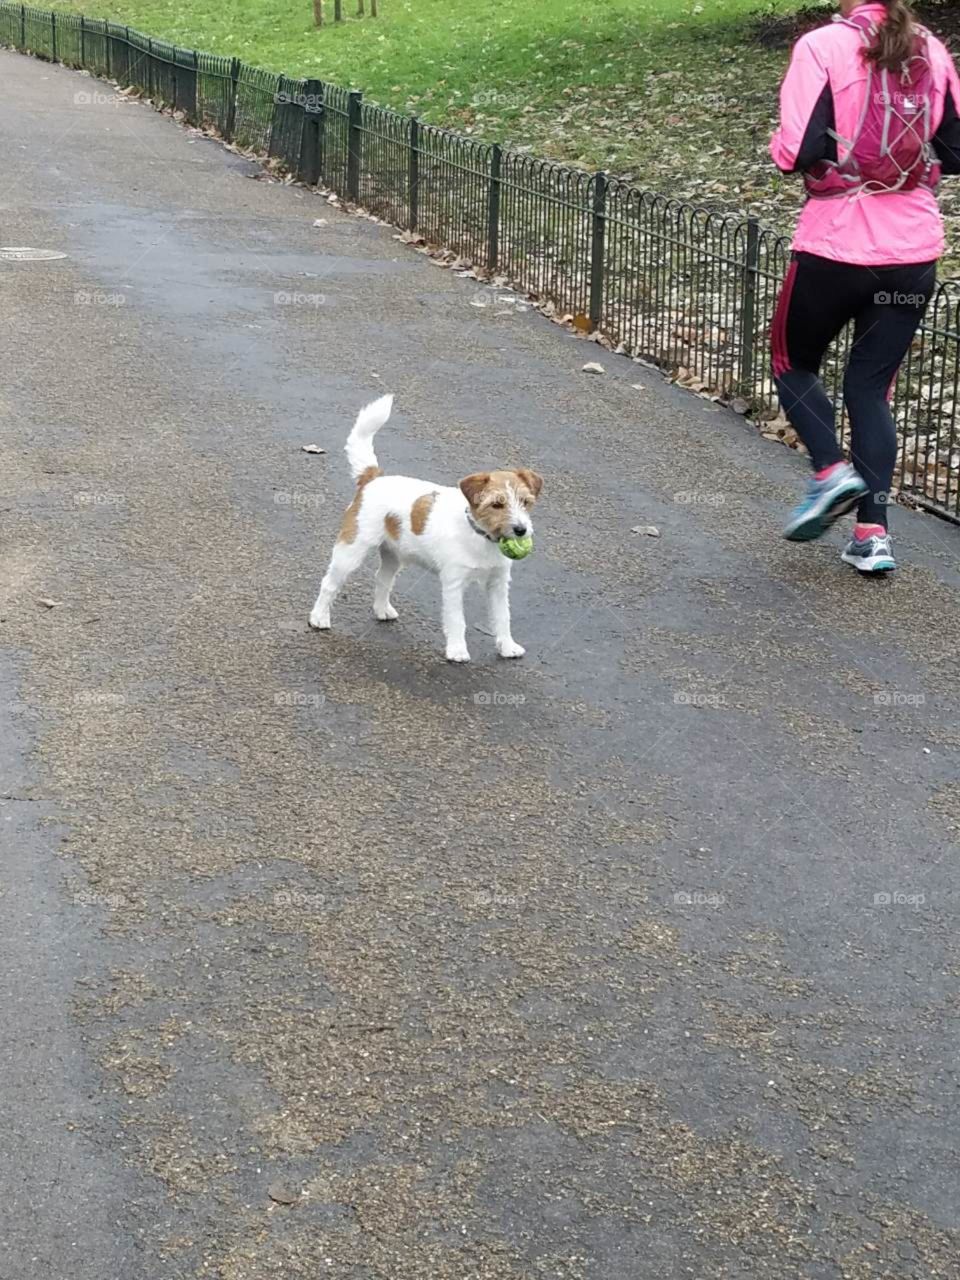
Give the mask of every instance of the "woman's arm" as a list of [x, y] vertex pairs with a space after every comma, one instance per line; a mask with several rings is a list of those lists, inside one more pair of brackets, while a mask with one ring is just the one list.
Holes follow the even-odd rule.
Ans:
[[960, 117], [957, 110], [960, 105], [960, 82], [955, 65], [948, 52], [944, 49], [947, 66], [943, 113], [940, 124], [932, 140], [932, 144], [944, 175], [953, 175], [960, 174]]
[[805, 37], [796, 44], [780, 93], [780, 126], [771, 138], [770, 149], [773, 160], [782, 171], [787, 173], [805, 170], [821, 159], [836, 160], [836, 142], [829, 132], [835, 125], [832, 94], [827, 73], [811, 41]]

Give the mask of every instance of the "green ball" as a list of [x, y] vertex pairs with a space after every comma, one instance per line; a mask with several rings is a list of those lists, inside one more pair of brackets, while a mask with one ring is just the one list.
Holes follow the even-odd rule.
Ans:
[[521, 560], [530, 554], [533, 549], [533, 539], [530, 535], [517, 538], [500, 538], [498, 547], [505, 556], [513, 560]]

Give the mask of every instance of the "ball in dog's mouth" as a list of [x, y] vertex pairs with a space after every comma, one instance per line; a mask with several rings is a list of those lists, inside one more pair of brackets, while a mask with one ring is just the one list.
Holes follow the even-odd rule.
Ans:
[[503, 538], [499, 539], [499, 548], [504, 555], [513, 560], [520, 560], [531, 554], [533, 547], [533, 537], [528, 535], [523, 537]]

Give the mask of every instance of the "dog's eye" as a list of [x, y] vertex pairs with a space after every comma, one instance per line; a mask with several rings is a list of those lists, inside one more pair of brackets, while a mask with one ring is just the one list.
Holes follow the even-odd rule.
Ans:
[[494, 509], [503, 509], [506, 505], [503, 500], [496, 500], [491, 504]]

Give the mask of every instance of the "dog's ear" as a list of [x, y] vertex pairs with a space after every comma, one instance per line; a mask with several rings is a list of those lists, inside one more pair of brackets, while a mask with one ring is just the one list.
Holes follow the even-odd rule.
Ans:
[[535, 498], [538, 498], [543, 487], [543, 479], [539, 474], [529, 469], [523, 468], [517, 468], [516, 474], [524, 485], [532, 492]]
[[480, 495], [490, 480], [490, 473], [473, 473], [460, 481], [459, 487], [471, 506], [475, 505]]

